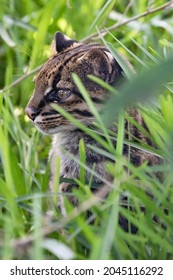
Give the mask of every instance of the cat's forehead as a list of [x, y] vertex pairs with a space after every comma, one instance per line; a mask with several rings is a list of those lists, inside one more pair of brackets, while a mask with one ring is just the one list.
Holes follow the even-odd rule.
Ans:
[[58, 55], [56, 56], [55, 56], [50, 59], [43, 65], [41, 69], [37, 74], [34, 79], [35, 84], [36, 83], [42, 81], [46, 81], [46, 80], [51, 78], [51, 76], [56, 74], [58, 72], [61, 65], [61, 61], [62, 61]]

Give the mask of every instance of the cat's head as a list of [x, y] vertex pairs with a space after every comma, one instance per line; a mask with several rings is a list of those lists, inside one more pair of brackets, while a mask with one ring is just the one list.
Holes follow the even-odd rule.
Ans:
[[88, 77], [90, 74], [98, 77], [109, 84], [113, 84], [117, 82], [122, 75], [122, 69], [107, 49], [101, 45], [92, 43], [88, 44], [84, 44], [71, 39], [58, 31], [55, 36], [55, 54], [44, 64], [34, 80], [35, 84], [34, 92], [25, 110], [26, 113], [40, 131], [49, 134], [54, 134], [60, 131], [74, 129], [74, 127], [60, 114], [56, 110], [52, 108], [52, 104], [56, 104], [60, 106], [69, 113], [73, 115], [77, 119], [83, 122], [87, 125], [91, 124], [93, 120], [93, 116], [89, 109], [87, 104], [79, 90], [75, 84], [72, 77], [72, 73], [76, 73], [79, 77], [87, 90], [93, 102], [97, 105], [103, 102], [107, 97], [107, 91], [99, 85], [92, 81]]

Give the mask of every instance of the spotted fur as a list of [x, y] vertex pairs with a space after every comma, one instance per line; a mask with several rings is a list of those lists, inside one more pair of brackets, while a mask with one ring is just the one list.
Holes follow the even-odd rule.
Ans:
[[[35, 78], [35, 90], [26, 108], [26, 113], [40, 131], [47, 134], [54, 134], [53, 138], [52, 147], [50, 151], [51, 169], [51, 179], [50, 188], [53, 189], [54, 177], [56, 173], [56, 160], [59, 155], [61, 162], [60, 176], [66, 178], [79, 178], [79, 165], [71, 159], [68, 154], [69, 153], [79, 159], [79, 143], [80, 139], [84, 139], [85, 144], [90, 144], [94, 146], [99, 147], [98, 143], [90, 137], [75, 127], [59, 113], [51, 107], [52, 102], [57, 104], [76, 118], [89, 126], [93, 123], [93, 116], [84, 99], [74, 82], [71, 74], [76, 73], [82, 81], [95, 105], [98, 106], [108, 98], [108, 92], [103, 88], [89, 79], [87, 75], [91, 74], [101, 79], [111, 85], [117, 84], [124, 74], [120, 66], [108, 50], [102, 45], [94, 43], [84, 44], [66, 37], [63, 33], [57, 32], [55, 36], [55, 52], [45, 64]], [[94, 164], [97, 173], [103, 178], [109, 181], [111, 180], [110, 174], [106, 172], [105, 167], [106, 158], [93, 151], [87, 149], [86, 154], [86, 165], [92, 169]], [[138, 165], [145, 160], [152, 160], [150, 156], [134, 148], [131, 149], [132, 155], [131, 159], [134, 164]], [[61, 191], [69, 191], [74, 185], [67, 183], [63, 183], [59, 186]], [[132, 115], [141, 125], [143, 121], [137, 110], [133, 110]], [[96, 183], [101, 184], [102, 180], [97, 177], [92, 178]], [[132, 131], [142, 139], [143, 136], [132, 127]], [[86, 180], [89, 180], [91, 175], [86, 171]], [[127, 154], [128, 152], [125, 147], [124, 153]], [[68, 153], [64, 153], [65, 149]]]

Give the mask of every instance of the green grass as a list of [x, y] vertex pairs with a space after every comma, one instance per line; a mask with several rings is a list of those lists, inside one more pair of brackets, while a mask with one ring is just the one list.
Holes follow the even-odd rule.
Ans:
[[[144, 12], [149, 8], [155, 8], [166, 3], [164, 0], [152, 1], [152, 7], [147, 7], [151, 1], [106, 1], [102, 0], [96, 1], [44, 1], [10, 1], [2, 0], [0, 14], [0, 88], [7, 88], [0, 93], [0, 259], [173, 259], [173, 127], [173, 89], [172, 74], [173, 46], [172, 42], [173, 12], [172, 8], [165, 9], [120, 26], [116, 29], [109, 32], [104, 36], [100, 32], [104, 27], [108, 28], [116, 23], [118, 18], [128, 19]], [[53, 217], [46, 215], [51, 205], [56, 205], [58, 188], [56, 183], [54, 192], [50, 193], [48, 189], [49, 171], [48, 154], [51, 143], [51, 138], [40, 134], [28, 120], [24, 113], [24, 109], [32, 93], [34, 86], [32, 82], [33, 75], [13, 86], [9, 87], [14, 81], [43, 63], [51, 53], [50, 44], [56, 30], [62, 31], [75, 39], [84, 39], [98, 31], [97, 39], [107, 46], [122, 66], [128, 81], [121, 88], [113, 88], [94, 77], [90, 77], [110, 90], [112, 95], [106, 104], [102, 113], [97, 111], [78, 77], [73, 77], [96, 119], [95, 123], [100, 129], [100, 133], [90, 130], [56, 105], [57, 110], [77, 126], [99, 142], [102, 148], [98, 149], [98, 153], [105, 155], [112, 160], [107, 165], [108, 170], [115, 177], [112, 184], [104, 180], [105, 185], [110, 188], [110, 193], [106, 200], [101, 202], [97, 197], [93, 196], [90, 190], [93, 175], [99, 176], [94, 170], [89, 170], [85, 163], [85, 149], [94, 147], [85, 147], [83, 141], [80, 142], [80, 178], [74, 179], [80, 188], [74, 191], [74, 195], [78, 196], [80, 203], [78, 211], [65, 199], [68, 216], [63, 218], [57, 208], [53, 208]], [[137, 144], [131, 136], [125, 139], [125, 132], [124, 121], [127, 117], [129, 124], [133, 123], [148, 136], [148, 132], [128, 116], [127, 111], [128, 106], [138, 106], [148, 126], [150, 139], [155, 145], [155, 149], [141, 142]], [[133, 166], [128, 159], [124, 157], [122, 152], [124, 144], [158, 156], [164, 159], [160, 166], [149, 166], [145, 163], [138, 167]], [[138, 228], [138, 232], [134, 234], [124, 232], [117, 222], [120, 214], [125, 217]], [[136, 74], [132, 74], [123, 62], [117, 51], [121, 52], [127, 57], [134, 67]], [[109, 127], [115, 122], [118, 129], [117, 134], [110, 132]], [[85, 182], [85, 176], [86, 170], [92, 174], [89, 182]], [[156, 175], [159, 170], [164, 175], [161, 182]], [[127, 195], [128, 201], [122, 201], [122, 195]], [[87, 210], [91, 210], [91, 216], [87, 217]], [[57, 171], [60, 167], [60, 163], [57, 159]], [[56, 182], [60, 180], [58, 170]], [[146, 209], [145, 213], [141, 211], [141, 207]], [[128, 211], [131, 206], [134, 211]]]

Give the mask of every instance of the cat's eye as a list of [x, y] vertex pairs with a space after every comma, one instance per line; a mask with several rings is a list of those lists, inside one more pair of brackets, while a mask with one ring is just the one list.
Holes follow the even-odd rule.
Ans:
[[71, 91], [67, 89], [61, 89], [60, 91], [59, 89], [56, 95], [58, 98], [60, 102], [62, 102], [66, 100], [71, 94]]
[[60, 103], [64, 102], [64, 101], [70, 97], [71, 93], [72, 92], [68, 89], [61, 89], [57, 90], [59, 89], [55, 90], [57, 89], [53, 89], [49, 92], [48, 96], [48, 100], [49, 102]]

